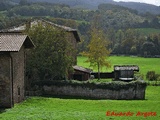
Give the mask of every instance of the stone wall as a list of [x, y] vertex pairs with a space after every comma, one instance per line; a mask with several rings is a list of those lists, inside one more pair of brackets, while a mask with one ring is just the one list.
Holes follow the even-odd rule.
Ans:
[[9, 54], [10, 53], [1, 53], [0, 56], [0, 107], [6, 107], [8, 108], [13, 106], [12, 97], [13, 97], [12, 94], [12, 81], [11, 68], [10, 70], [11, 64], [11, 58]]
[[70, 45], [71, 50], [72, 49], [69, 54], [68, 52], [67, 54], [68, 56], [72, 56], [74, 61], [73, 62], [74, 65], [78, 64], [77, 63], [77, 42], [73, 33], [74, 32], [67, 32], [66, 37], [66, 38], [68, 41]]
[[[68, 85], [70, 84], [64, 85], [50, 85], [52, 86], [45, 85], [41, 86], [37, 86], [37, 90], [41, 90], [41, 92], [35, 91], [33, 92], [32, 90], [32, 95], [36, 95], [37, 92], [37, 95], [43, 95], [56, 96], [54, 95], [63, 96], [70, 96], [85, 97], [90, 98], [101, 99], [124, 100], [131, 100], [138, 99], [142, 100], [145, 99], [145, 95], [146, 83], [142, 82], [134, 82], [130, 85], [127, 83], [123, 83], [123, 85], [119, 84], [116, 86], [115, 85], [111, 85], [114, 87], [106, 87], [108, 86], [107, 84], [105, 88], [105, 85], [98, 85], [98, 87], [95, 86], [97, 85], [88, 85], [90, 84], [84, 85]], [[119, 88], [118, 85], [120, 86]]]
[[13, 64], [12, 68], [13, 66], [13, 95], [14, 103], [18, 103], [24, 100], [24, 95], [25, 91], [24, 90], [25, 70], [25, 53], [24, 46], [22, 46], [19, 52], [11, 52], [11, 53]]
[[25, 64], [24, 47], [23, 45], [19, 52], [1, 52], [0, 55], [0, 107], [4, 107], [9, 108], [11, 107], [16, 103], [20, 102], [24, 100], [24, 92], [25, 94], [24, 87], [24, 82], [25, 72], [24, 74]]

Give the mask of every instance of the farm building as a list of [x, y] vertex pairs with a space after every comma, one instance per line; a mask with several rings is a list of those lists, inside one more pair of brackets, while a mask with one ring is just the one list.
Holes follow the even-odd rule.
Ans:
[[32, 48], [34, 47], [34, 45], [31, 40], [28, 36], [17, 32], [11, 33], [12, 32], [9, 32], [5, 33], [0, 33], [0, 107], [5, 107], [9, 108], [11, 107], [16, 103], [20, 102], [24, 100], [24, 96], [25, 90], [24, 91], [25, 85], [25, 49]]
[[74, 72], [73, 73], [69, 75], [69, 79], [71, 79], [83, 81], [84, 79], [84, 81], [90, 79], [92, 70], [90, 69], [75, 65], [74, 67], [73, 65]]
[[68, 54], [74, 58], [74, 65], [78, 64], [77, 63], [77, 45], [80, 41], [80, 38], [76, 29], [73, 29], [69, 27], [56, 24], [52, 22], [41, 19], [42, 20], [37, 20], [29, 21], [25, 23], [18, 26], [15, 26], [9, 29], [2, 30], [2, 32], [23, 32], [31, 28], [32, 27], [37, 25], [40, 24], [45, 25], [43, 26], [49, 25], [55, 28], [56, 28], [66, 31], [67, 35], [66, 33], [66, 40], [70, 42], [74, 50], [72, 51], [73, 52]]

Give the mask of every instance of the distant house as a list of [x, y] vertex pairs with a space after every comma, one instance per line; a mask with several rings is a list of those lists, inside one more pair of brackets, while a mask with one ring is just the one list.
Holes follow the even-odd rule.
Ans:
[[24, 100], [24, 95], [25, 89], [24, 91], [25, 85], [25, 49], [32, 48], [34, 47], [34, 45], [31, 40], [28, 36], [17, 32], [11, 33], [12, 32], [3, 33], [5, 32], [1, 33], [0, 34], [0, 107], [5, 107], [9, 108], [11, 107], [16, 103], [20, 102]]
[[3, 31], [8, 32], [21, 32], [25, 31], [29, 29], [33, 26], [38, 25], [39, 23], [45, 26], [45, 25], [49, 25], [54, 27], [55, 28], [61, 29], [67, 32], [66, 36], [66, 40], [68, 40], [71, 44], [74, 50], [72, 51], [73, 52], [68, 54], [71, 55], [74, 59], [74, 65], [78, 64], [77, 63], [77, 45], [79, 41], [80, 43], [80, 38], [76, 29], [73, 29], [69, 27], [56, 24], [52, 22], [48, 21], [41, 19], [43, 20], [37, 20], [29, 21], [25, 23], [18, 26], [12, 27], [13, 28], [3, 30]]

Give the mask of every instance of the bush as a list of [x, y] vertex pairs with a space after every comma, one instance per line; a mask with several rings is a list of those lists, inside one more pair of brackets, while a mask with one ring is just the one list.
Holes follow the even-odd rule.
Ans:
[[61, 87], [61, 86], [65, 86], [80, 87], [88, 88], [93, 89], [106, 89], [115, 90], [126, 89], [126, 90], [130, 88], [130, 87], [134, 87], [138, 85], [142, 87], [146, 87], [146, 85], [147, 85], [145, 81], [141, 80], [134, 81], [128, 82], [119, 81], [103, 82], [105, 83], [98, 82], [82, 81], [70, 80], [72, 81], [67, 80], [69, 81], [63, 80], [55, 80], [53, 81], [38, 81], [33, 83], [32, 86], [33, 86], [37, 85], [42, 87], [46, 85], [47, 86], [53, 86], [53, 85]]
[[146, 75], [146, 78], [151, 81], [156, 80], [158, 80], [160, 76], [160, 75], [155, 73], [155, 71], [148, 71]]

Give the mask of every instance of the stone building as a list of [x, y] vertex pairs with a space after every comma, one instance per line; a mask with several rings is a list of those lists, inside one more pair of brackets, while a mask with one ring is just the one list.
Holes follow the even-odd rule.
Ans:
[[11, 107], [15, 104], [13, 103], [18, 103], [24, 100], [25, 86], [25, 49], [32, 48], [34, 47], [34, 45], [28, 36], [21, 33], [15, 32], [10, 32], [4, 33], [6, 32], [1, 32], [0, 35], [0, 107], [10, 108]]
[[77, 63], [77, 45], [80, 41], [80, 36], [79, 38], [78, 32], [77, 30], [70, 27], [65, 26], [56, 24], [52, 22], [41, 19], [39, 20], [35, 20], [29, 21], [25, 23], [18, 26], [14, 26], [14, 27], [7, 29], [1, 31], [6, 32], [23, 32], [30, 29], [30, 28], [39, 24], [42, 24], [44, 26], [49, 25], [55, 28], [57, 28], [65, 31], [66, 32], [66, 36], [65, 39], [70, 42], [73, 49], [72, 53], [69, 53], [69, 55], [73, 57], [74, 63], [75, 66]]

